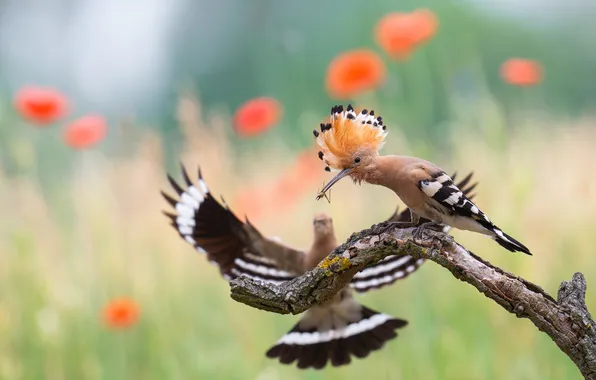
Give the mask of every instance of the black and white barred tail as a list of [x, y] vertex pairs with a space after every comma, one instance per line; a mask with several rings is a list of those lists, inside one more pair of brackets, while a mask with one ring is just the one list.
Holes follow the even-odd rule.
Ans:
[[297, 362], [297, 367], [302, 369], [309, 368], [321, 369], [326, 366], [328, 362], [333, 366], [340, 366], [350, 364], [352, 356], [364, 359], [371, 351], [379, 350], [388, 341], [397, 337], [396, 330], [407, 325], [407, 321], [395, 318], [365, 307], [350, 299], [353, 314], [358, 313], [351, 321], [342, 321], [342, 315], [333, 313], [330, 309], [328, 314], [323, 318], [313, 323], [313, 313], [320, 313], [321, 310], [309, 310], [299, 322], [271, 348], [265, 354], [270, 358], [278, 358], [281, 363], [286, 364]]
[[506, 249], [512, 252], [520, 251], [529, 255], [532, 255], [528, 248], [518, 241], [498, 228], [498, 227], [491, 223], [491, 227], [486, 227], [494, 233], [493, 239], [500, 245]]

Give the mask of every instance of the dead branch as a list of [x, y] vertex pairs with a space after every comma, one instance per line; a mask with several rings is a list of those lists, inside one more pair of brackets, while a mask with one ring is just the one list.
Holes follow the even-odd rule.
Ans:
[[422, 239], [414, 241], [412, 235], [413, 229], [391, 229], [379, 235], [382, 226], [378, 225], [352, 235], [347, 242], [338, 247], [314, 269], [295, 279], [278, 285], [268, 284], [241, 276], [231, 282], [231, 296], [235, 300], [260, 309], [282, 314], [300, 314], [315, 304], [327, 300], [348, 284], [354, 275], [363, 268], [390, 255], [407, 255], [431, 260], [447, 269], [457, 278], [474, 286], [477, 290], [496, 302], [509, 312], [520, 318], [527, 318], [541, 331], [545, 332], [576, 365], [586, 379], [596, 379], [596, 328], [585, 303], [586, 282], [582, 273], [576, 273], [570, 282], [563, 281], [559, 288], [557, 300], [544, 291], [541, 287], [496, 267], [457, 244], [451, 236], [438, 232], [426, 230]]

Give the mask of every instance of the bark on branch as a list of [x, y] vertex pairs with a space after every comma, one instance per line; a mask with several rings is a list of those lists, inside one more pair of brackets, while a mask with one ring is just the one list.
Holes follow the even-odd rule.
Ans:
[[596, 379], [596, 328], [585, 303], [586, 282], [582, 273], [576, 273], [570, 282], [563, 281], [559, 288], [557, 300], [544, 291], [541, 287], [492, 265], [456, 243], [452, 237], [442, 233], [426, 230], [422, 238], [414, 241], [412, 234], [413, 229], [391, 229], [381, 234], [382, 226], [378, 225], [352, 235], [347, 242], [338, 247], [314, 269], [290, 281], [277, 285], [252, 280], [243, 276], [231, 281], [231, 295], [233, 299], [253, 307], [281, 314], [300, 314], [315, 304], [327, 300], [348, 284], [354, 275], [363, 268], [390, 255], [407, 255], [431, 260], [447, 269], [457, 278], [472, 285], [479, 291], [517, 317], [529, 319], [539, 330], [545, 332], [572, 360], [586, 379]]

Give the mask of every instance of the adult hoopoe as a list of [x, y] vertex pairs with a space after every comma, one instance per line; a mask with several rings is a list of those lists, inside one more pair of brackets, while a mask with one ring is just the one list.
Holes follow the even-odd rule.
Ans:
[[488, 235], [503, 247], [512, 252], [519, 251], [532, 255], [527, 247], [501, 230], [454, 184], [452, 179], [442, 169], [427, 161], [419, 158], [393, 155], [381, 156], [378, 152], [382, 148], [387, 132], [381, 116], [375, 117], [374, 110], [369, 111], [365, 109], [357, 114], [350, 104], [344, 112], [342, 105], [332, 107], [329, 123], [321, 123], [320, 131], [313, 131], [317, 142], [320, 147], [319, 158], [327, 164], [325, 170], [329, 171], [333, 168], [340, 171], [322, 190], [317, 196], [319, 200], [333, 185], [346, 176], [350, 176], [355, 183], [365, 182], [386, 187], [394, 191], [412, 212], [411, 223], [401, 223], [403, 227], [417, 225], [421, 216], [431, 221], [416, 229], [417, 234], [431, 224], [442, 223], [459, 229], [472, 231]]
[[[186, 171], [182, 168], [186, 190], [168, 176], [169, 181], [179, 197], [179, 201], [161, 192], [176, 212], [166, 214], [181, 237], [200, 252], [206, 252], [208, 260], [218, 266], [223, 277], [228, 280], [243, 275], [264, 281], [280, 283], [291, 279], [314, 267], [334, 249], [337, 245], [331, 218], [323, 214], [317, 215], [314, 220], [314, 239], [310, 248], [304, 251], [285, 246], [278, 241], [264, 237], [251, 223], [240, 221], [228, 207], [219, 203], [211, 194], [199, 171], [198, 185], [193, 185]], [[314, 306], [305, 313], [298, 323], [266, 353], [269, 358], [278, 358], [284, 365], [296, 361], [299, 368], [323, 368], [329, 360], [333, 366], [349, 364], [352, 355], [361, 358], [382, 347], [384, 343], [396, 337], [396, 330], [406, 325], [406, 321], [367, 308], [354, 300], [352, 291], [363, 292], [390, 284], [406, 277], [417, 269], [424, 261], [408, 256], [390, 256], [356, 274], [349, 285], [327, 303]], [[400, 213], [396, 211], [389, 221], [401, 221], [409, 219], [408, 209]], [[459, 184], [469, 192], [473, 190], [475, 184], [468, 186], [471, 174]]]

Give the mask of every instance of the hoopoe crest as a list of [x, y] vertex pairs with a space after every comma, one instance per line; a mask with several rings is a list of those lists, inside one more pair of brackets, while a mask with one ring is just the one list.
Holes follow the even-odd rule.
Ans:
[[320, 132], [313, 130], [317, 143], [322, 149], [319, 153], [319, 158], [327, 164], [326, 171], [332, 171], [343, 170], [353, 165], [360, 152], [376, 153], [382, 148], [386, 136], [388, 132], [380, 116], [375, 117], [374, 110], [369, 111], [364, 108], [358, 115], [350, 104], [345, 111], [342, 105], [332, 107], [329, 123], [321, 123]]

